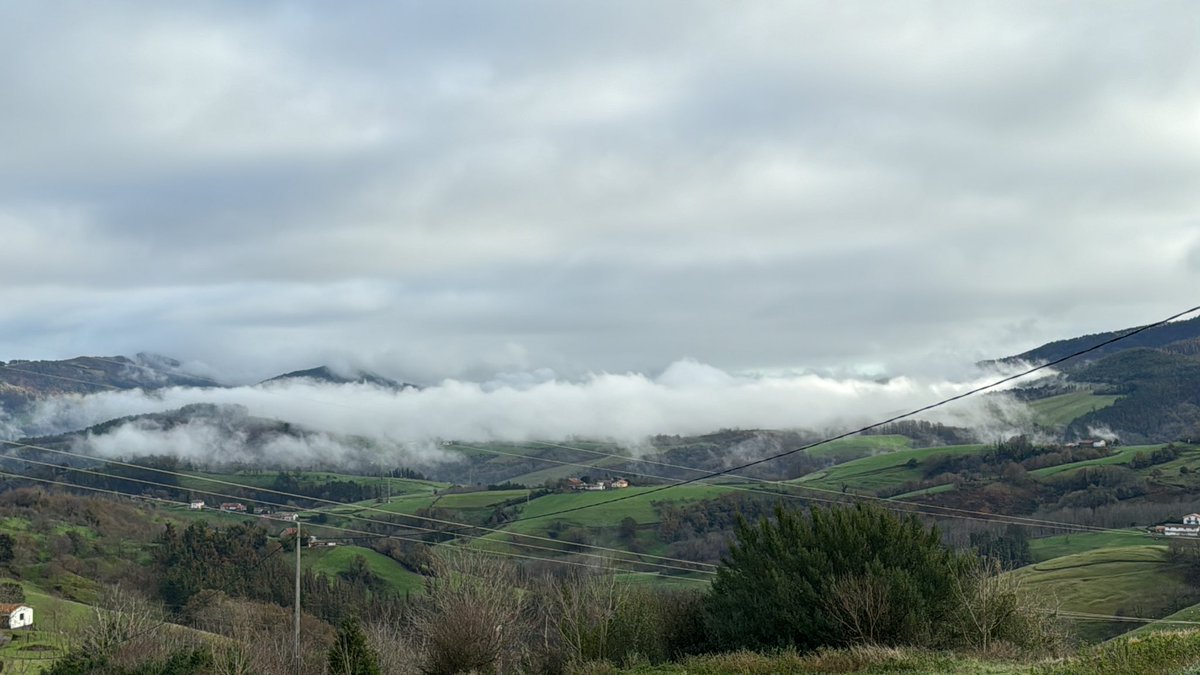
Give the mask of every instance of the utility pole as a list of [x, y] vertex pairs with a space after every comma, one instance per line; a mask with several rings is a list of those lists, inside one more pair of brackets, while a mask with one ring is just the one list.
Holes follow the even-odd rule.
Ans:
[[299, 668], [301, 612], [300, 593], [301, 585], [300, 581], [301, 569], [301, 523], [298, 517], [296, 521], [295, 574], [294, 617], [294, 638], [293, 655], [294, 665]]

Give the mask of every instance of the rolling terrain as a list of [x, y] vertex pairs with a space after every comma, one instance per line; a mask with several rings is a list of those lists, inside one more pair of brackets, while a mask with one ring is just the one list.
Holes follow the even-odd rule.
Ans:
[[[999, 442], [978, 442], [968, 430], [916, 420], [790, 453], [820, 438], [810, 431], [728, 429], [691, 437], [658, 435], [633, 448], [603, 439], [507, 442], [438, 441], [442, 460], [428, 465], [390, 465], [377, 459], [385, 448], [376, 440], [253, 415], [230, 405], [197, 404], [162, 413], [112, 419], [86, 429], [18, 441], [0, 455], [0, 535], [11, 543], [12, 558], [0, 562], [0, 575], [16, 581], [49, 622], [84, 616], [111, 584], [161, 577], [170, 533], [184, 544], [236, 530], [252, 538], [254, 549], [237, 553], [244, 572], [271, 569], [272, 594], [242, 598], [236, 578], [204, 582], [242, 602], [285, 605], [295, 525], [315, 544], [300, 548], [306, 590], [325, 604], [305, 609], [332, 623], [352, 603], [376, 603], [424, 593], [437, 552], [472, 549], [517, 561], [531, 575], [610, 565], [623, 585], [694, 589], [706, 586], [741, 518], [769, 516], [778, 504], [801, 507], [867, 501], [921, 514], [953, 546], [996, 557], [1023, 588], [1066, 612], [1078, 641], [1103, 641], [1158, 619], [1193, 620], [1200, 602], [1178, 560], [1149, 529], [1200, 509], [1200, 426], [1200, 371], [1195, 320], [1065, 365], [1059, 375], [1011, 394], [1029, 408], [1030, 429]], [[114, 388], [217, 387], [215, 382], [183, 374], [177, 361], [141, 356], [38, 363], [15, 361], [0, 369], [0, 389], [6, 410], [27, 410], [32, 402]], [[173, 454], [170, 446], [153, 455], [97, 456], [96, 442], [128, 428], [169, 432], [201, 426], [238, 444], [215, 447], [202, 461]], [[261, 386], [302, 379], [404, 389], [413, 385], [317, 368], [285, 374]], [[262, 448], [317, 443], [337, 444], [337, 459], [284, 465]], [[0, 650], [0, 661], [42, 651], [50, 662], [58, 647], [35, 633]], [[734, 465], [785, 453], [785, 459], [677, 487], [671, 485]], [[1021, 359], [1048, 359], [1103, 335], [1020, 354]], [[588, 490], [578, 488], [621, 478], [631, 487]], [[244, 512], [213, 510], [223, 502], [241, 502]], [[187, 506], [204, 499], [204, 510]]]

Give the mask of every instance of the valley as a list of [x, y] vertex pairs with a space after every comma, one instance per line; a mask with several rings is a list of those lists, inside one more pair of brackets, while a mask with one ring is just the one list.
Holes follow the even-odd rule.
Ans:
[[[934, 525], [946, 547], [983, 554], [1004, 569], [1003, 574], [1059, 617], [1075, 643], [1084, 646], [1193, 621], [1200, 606], [1197, 539], [1161, 536], [1153, 528], [1200, 510], [1200, 425], [1188, 412], [1200, 398], [1200, 379], [1191, 378], [1195, 355], [1171, 343], [1120, 350], [1004, 394], [1027, 408], [1027, 428], [989, 441], [966, 428], [912, 419], [830, 442], [807, 430], [726, 429], [695, 436], [656, 436], [632, 446], [615, 440], [443, 441], [405, 461], [403, 447], [377, 437], [334, 432], [224, 404], [203, 404], [106, 420], [81, 429], [0, 440], [0, 574], [18, 601], [33, 606], [39, 619], [34, 630], [14, 631], [0, 658], [8, 666], [38, 673], [77, 648], [75, 623], [92, 621], [114, 587], [140, 587], [164, 607], [163, 624], [208, 634], [210, 606], [252, 613], [282, 611], [290, 604], [289, 576], [298, 549], [305, 617], [316, 632], [332, 630], [351, 615], [402, 612], [437, 583], [439, 562], [447, 552], [473, 552], [510, 563], [526, 579], [608, 570], [621, 586], [687, 593], [707, 589], [742, 519], [770, 518], [777, 507], [804, 509], [866, 503]], [[19, 362], [0, 371], [17, 423], [44, 429], [28, 414], [44, 401], [147, 386], [143, 380], [103, 364], [138, 370], [174, 363], [142, 357], [53, 364]], [[126, 430], [154, 431], [159, 439], [186, 438], [198, 428], [209, 434], [212, 453], [183, 455], [166, 443], [136, 454], [113, 454]], [[419, 388], [369, 376], [336, 378], [316, 368], [267, 381], [268, 388], [293, 378], [319, 377], [330, 386], [367, 386], [401, 393]], [[278, 448], [321, 446], [338, 447], [337, 458], [319, 453], [281, 463]], [[1148, 407], [1170, 412], [1172, 423], [1157, 431], [1129, 416]], [[193, 387], [199, 383], [181, 375], [163, 385]], [[743, 471], [727, 469], [777, 456]], [[214, 556], [190, 572], [195, 556]]]

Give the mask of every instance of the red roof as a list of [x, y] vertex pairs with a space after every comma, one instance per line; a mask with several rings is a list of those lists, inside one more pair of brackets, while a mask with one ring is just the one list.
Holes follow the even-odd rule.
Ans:
[[9, 614], [22, 608], [30, 608], [30, 606], [25, 604], [0, 604], [0, 614]]

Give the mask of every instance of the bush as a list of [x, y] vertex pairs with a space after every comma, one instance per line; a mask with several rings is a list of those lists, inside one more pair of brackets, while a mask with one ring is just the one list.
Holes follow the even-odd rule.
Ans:
[[859, 504], [849, 508], [813, 509], [809, 515], [777, 507], [774, 522], [763, 518], [756, 526], [742, 522], [728, 556], [719, 569], [706, 602], [706, 622], [716, 647], [723, 649], [794, 647], [804, 649], [869, 641], [882, 644], [932, 644], [944, 642], [956, 608], [951, 585], [969, 567], [969, 560], [944, 548], [936, 529], [925, 529], [914, 516], [901, 518], [875, 505]]
[[486, 672], [506, 672], [517, 662], [528, 631], [524, 623], [525, 599], [516, 585], [512, 567], [478, 552], [460, 551], [438, 557], [434, 564], [435, 576], [427, 582], [428, 598], [417, 619], [417, 628], [425, 642], [426, 652], [422, 670], [433, 675], [475, 671]]

